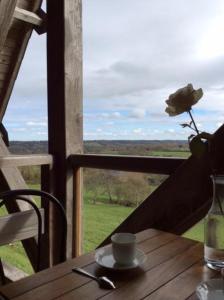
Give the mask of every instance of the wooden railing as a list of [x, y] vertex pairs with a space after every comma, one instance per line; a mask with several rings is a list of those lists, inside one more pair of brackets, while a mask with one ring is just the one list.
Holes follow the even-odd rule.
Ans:
[[150, 157], [138, 156], [123, 156], [113, 155], [79, 154], [69, 156], [69, 165], [73, 168], [74, 172], [74, 204], [75, 208], [74, 213], [74, 224], [76, 235], [75, 242], [75, 251], [76, 255], [81, 255], [82, 243], [83, 240], [82, 235], [81, 217], [82, 215], [82, 195], [79, 193], [82, 193], [82, 187], [80, 187], [80, 168], [88, 168], [105, 169], [121, 171], [134, 172], [147, 173], [169, 175], [175, 172], [186, 160], [182, 158]]
[[[105, 155], [93, 155], [88, 154], [84, 155], [70, 155], [69, 162], [76, 172], [80, 168], [84, 167], [88, 168], [107, 169], [123, 171], [160, 174], [171, 175], [113, 232], [123, 231], [127, 231], [135, 233], [150, 227], [152, 227], [180, 234], [196, 223], [208, 211], [209, 203], [208, 198], [210, 193], [209, 168], [206, 156], [201, 161], [192, 157], [188, 159], [178, 158], [166, 158], [127, 156]], [[74, 194], [74, 200], [78, 207], [82, 207], [79, 202], [81, 198]], [[82, 242], [81, 234], [76, 236], [78, 244]], [[110, 235], [101, 245], [107, 244], [110, 240]], [[81, 216], [81, 210], [75, 214]]]
[[53, 156], [48, 154], [33, 154], [31, 155], [12, 155], [0, 156], [0, 168], [11, 167], [31, 166], [35, 165], [39, 166], [46, 165], [52, 165], [53, 163]]
[[134, 172], [148, 173], [161, 174], [168, 175], [174, 172], [186, 159], [178, 158], [168, 158], [164, 157], [162, 158], [158, 157], [132, 156], [105, 155], [87, 154], [82, 155], [78, 154], [76, 155], [72, 155], [69, 157], [69, 161], [72, 167], [76, 169], [81, 167], [101, 169], [106, 169], [123, 171]]

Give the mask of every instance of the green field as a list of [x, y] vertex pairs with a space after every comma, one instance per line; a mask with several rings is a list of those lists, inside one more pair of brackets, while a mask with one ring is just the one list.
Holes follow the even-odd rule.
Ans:
[[190, 156], [190, 152], [188, 151], [150, 151], [149, 154], [150, 156], [161, 157], [173, 157], [186, 158]]
[[84, 217], [83, 223], [84, 229], [84, 252], [88, 252], [92, 250], [104, 240], [113, 230], [115, 228], [133, 211], [133, 208], [126, 207], [114, 205], [100, 204], [95, 205], [91, 204], [84, 204], [84, 213], [83, 211]]
[[185, 237], [195, 240], [203, 242], [204, 240], [204, 221], [202, 220], [182, 235]]

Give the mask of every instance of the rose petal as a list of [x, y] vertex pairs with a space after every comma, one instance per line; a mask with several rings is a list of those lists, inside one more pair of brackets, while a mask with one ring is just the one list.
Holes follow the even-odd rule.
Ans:
[[[192, 84], [188, 84], [188, 85], [184, 87], [179, 89], [174, 93], [169, 96], [168, 100], [164, 101], [168, 104], [168, 108], [167, 107], [166, 111], [170, 116], [174, 116], [190, 110], [192, 106], [196, 104], [203, 95], [203, 92], [201, 88], [195, 91]], [[171, 107], [173, 108], [169, 108], [169, 107]]]
[[180, 114], [184, 112], [185, 110], [178, 108], [169, 105], [165, 110], [165, 113], [166, 111], [169, 115], [170, 116], [175, 116]]

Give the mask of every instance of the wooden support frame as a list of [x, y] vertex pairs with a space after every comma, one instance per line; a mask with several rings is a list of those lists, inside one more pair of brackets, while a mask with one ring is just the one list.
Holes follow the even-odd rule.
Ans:
[[[45, 168], [51, 168], [53, 166], [51, 164], [47, 167], [48, 164], [52, 162], [53, 159], [51, 155], [29, 155], [25, 156], [15, 155], [10, 155], [10, 154], [2, 139], [0, 137], [0, 152], [3, 156], [0, 156], [0, 164], [2, 163], [0, 175], [0, 183], [1, 181], [0, 191], [4, 191], [14, 189], [22, 188], [27, 188], [26, 184], [20, 172], [17, 167], [27, 165], [41, 165]], [[37, 243], [35, 238], [31, 238], [22, 241], [24, 247], [32, 265], [35, 269], [36, 257]], [[11, 203], [7, 203], [7, 209], [9, 213], [13, 213], [25, 210], [30, 209], [30, 206], [26, 203], [19, 202], [17, 203], [13, 202]], [[44, 252], [47, 253], [49, 248], [47, 239], [48, 235], [48, 219], [46, 216], [45, 221], [45, 225], [46, 231], [44, 235], [45, 242], [42, 247]], [[49, 267], [49, 257], [46, 255], [44, 255], [44, 259], [41, 263], [41, 268]], [[48, 204], [45, 203], [43, 207], [47, 217], [48, 215]]]
[[[82, 153], [83, 149], [82, 98], [82, 4], [81, 0], [47, 0], [48, 29], [47, 34], [47, 54], [48, 76], [48, 114], [49, 146], [49, 153], [53, 155], [55, 159], [54, 168], [54, 195], [64, 204], [67, 214], [68, 227], [67, 246], [67, 258], [78, 255], [77, 250], [81, 241], [81, 231], [76, 229], [75, 214], [75, 209], [80, 206], [77, 202], [81, 201], [81, 197], [73, 197], [73, 195], [77, 195], [77, 191], [73, 191], [74, 188], [80, 189], [73, 185], [73, 171], [67, 160], [70, 154], [74, 154]], [[57, 226], [53, 226], [55, 234], [60, 235], [60, 224], [57, 222]], [[57, 262], [57, 249], [55, 246], [54, 253], [54, 262]], [[81, 184], [81, 178], [75, 180]], [[79, 171], [76, 176], [80, 176]], [[54, 221], [57, 216], [53, 216]]]
[[[224, 149], [224, 145], [223, 141], [224, 135], [224, 124], [214, 134], [210, 147], [210, 152], [199, 158], [192, 157], [183, 164], [167, 179], [122, 223], [116, 228], [112, 234], [116, 232], [131, 232], [135, 233], [148, 228], [154, 228], [178, 234], [182, 234], [205, 216], [211, 204], [212, 186], [212, 182], [210, 176], [214, 172], [217, 174], [223, 174], [224, 170], [224, 161], [223, 157]], [[100, 246], [110, 243], [110, 235], [103, 242]]]
[[14, 167], [29, 166], [40, 165], [38, 166], [45, 165], [52, 165], [53, 163], [53, 157], [52, 155], [44, 154], [37, 154], [33, 155], [11, 155], [1, 156], [0, 154], [0, 169], [3, 168]]
[[[10, 59], [10, 74], [7, 75], [7, 79], [3, 82], [3, 87], [4, 87], [1, 92], [0, 105], [0, 120], [1, 122], [3, 118], [8, 104], [9, 99], [11, 95], [14, 84], [16, 79], [27, 47], [32, 31], [33, 28], [24, 24], [21, 29], [22, 30], [20, 40], [17, 51], [13, 52], [13, 63], [12, 60], [12, 56]], [[34, 1], [28, 1], [24, 2], [24, 7], [33, 11], [35, 11], [39, 10], [42, 0], [38, 0]], [[15, 1], [15, 5], [16, 4], [17, 0], [1, 0], [2, 3], [6, 2], [8, 7], [10, 2]], [[6, 48], [5, 50], [6, 46], [2, 50], [4, 55]], [[13, 8], [12, 14], [12, 18], [13, 18], [14, 10]], [[2, 12], [1, 8], [0, 7], [0, 12]]]
[[17, 7], [16, 6], [13, 17], [19, 20], [23, 21], [32, 25], [38, 26], [42, 26], [43, 22], [43, 21], [37, 14], [21, 8]]
[[1, 51], [4, 44], [10, 27], [13, 17], [14, 12], [16, 5], [17, 0], [0, 0], [0, 51]]
[[29, 24], [34, 26], [34, 28], [38, 34], [41, 34], [46, 33], [47, 29], [46, 30], [47, 24], [46, 26], [47, 18], [46, 13], [41, 9], [39, 9], [38, 13], [36, 13], [17, 7], [16, 6], [14, 14], [14, 18], [15, 18]]
[[129, 156], [109, 155], [105, 155], [85, 154], [81, 155], [77, 154], [75, 155], [70, 155], [69, 160], [73, 168], [83, 167], [90, 168], [106, 169], [122, 171], [133, 172], [150, 173], [168, 175], [173, 173], [180, 165], [186, 161], [186, 159], [180, 158], [148, 157], [140, 156]]
[[[35, 210], [28, 210], [26, 211], [14, 213], [0, 217], [0, 230], [1, 234], [0, 239], [0, 246], [15, 242], [16, 241], [20, 241], [37, 235], [38, 233], [38, 221]], [[40, 208], [40, 212], [43, 220], [44, 222], [44, 210]], [[44, 226], [42, 226], [42, 233], [44, 233]]]

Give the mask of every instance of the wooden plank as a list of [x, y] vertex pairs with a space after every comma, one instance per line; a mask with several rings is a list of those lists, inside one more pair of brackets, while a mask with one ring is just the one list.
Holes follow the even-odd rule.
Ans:
[[14, 48], [17, 44], [17, 39], [15, 38], [10, 38], [8, 37], [5, 42], [4, 46], [8, 47], [9, 48]]
[[[107, 274], [115, 283], [117, 292], [124, 287], [130, 282], [134, 282], [138, 278], [144, 281], [144, 275], [158, 265], [170, 260], [176, 255], [180, 254], [181, 250], [184, 251], [190, 248], [190, 246], [181, 247], [181, 249], [177, 249], [178, 245], [176, 240], [175, 242], [167, 244], [158, 249], [151, 252], [147, 255], [148, 258], [143, 270], [135, 270], [131, 272], [125, 272], [125, 277], [123, 273], [119, 273], [114, 274], [101, 269], [101, 271], [99, 268], [95, 270], [98, 275]], [[110, 295], [111, 298], [116, 299], [116, 294], [114, 295], [107, 290], [99, 289], [96, 283], [92, 281], [87, 282], [89, 283], [83, 285], [76, 289], [74, 289], [67, 293], [63, 294], [61, 299], [66, 300], [75, 298], [80, 299], [91, 299], [94, 294], [95, 299], [107, 297]], [[137, 297], [139, 296], [130, 297], [131, 291], [130, 285], [129, 287], [130, 293], [127, 294], [127, 297], [123, 297], [126, 299], [141, 299]], [[174, 254], [170, 250], [174, 248], [168, 248], [171, 244], [176, 247]], [[150, 260], [150, 256], [154, 258], [154, 256], [158, 251], [158, 254], [155, 260], [153, 259]], [[92, 272], [94, 271], [88, 267], [86, 268]], [[160, 254], [160, 249], [162, 251]]]
[[79, 167], [79, 169], [75, 169], [73, 172], [74, 186], [74, 211], [75, 215], [74, 218], [75, 228], [75, 232], [74, 237], [80, 242], [75, 243], [74, 256], [78, 256], [82, 254], [83, 248], [83, 244], [82, 246], [83, 240], [83, 223], [82, 225], [83, 219], [83, 208], [82, 201], [83, 193], [82, 195], [83, 189], [83, 182], [81, 182], [83, 177], [82, 176], [82, 171]]
[[[28, 42], [32, 32], [32, 28], [27, 28], [27, 24], [21, 24], [21, 26], [18, 26], [18, 35], [17, 33], [18, 38], [18, 40], [17, 38], [18, 43], [16, 47], [10, 48], [5, 49], [5, 47], [3, 48], [4, 52], [3, 51], [4, 55], [8, 51], [10, 51], [9, 55], [13, 55], [13, 57], [11, 57], [10, 64], [10, 68], [4, 83], [4, 89], [1, 90], [1, 94], [0, 96], [1, 100], [0, 105], [0, 121], [2, 121], [9, 100], [15, 81], [17, 77], [20, 66], [23, 59]], [[31, 0], [25, 3], [27, 7], [21, 7], [22, 8], [27, 9], [33, 12], [39, 9], [42, 2], [42, 0]], [[8, 37], [10, 38], [10, 31]], [[12, 26], [13, 28], [13, 23], [16, 21], [13, 21]], [[7, 2], [9, 1], [7, 0], [3, 0]], [[20, 7], [19, 5], [19, 4], [16, 5]], [[13, 32], [13, 36], [15, 35]]]
[[0, 80], [5, 80], [7, 74], [3, 72], [4, 73], [0, 73]]
[[[3, 191], [2, 192], [7, 190], [28, 188], [19, 170], [15, 167], [9, 167], [5, 168], [1, 168], [0, 171], [0, 191]], [[28, 256], [34, 268], [35, 268], [36, 261], [36, 257], [37, 243], [34, 237], [30, 239], [27, 239], [22, 242]], [[31, 208], [28, 204], [20, 201], [20, 203], [10, 202], [11, 203], [8, 202], [6, 206], [9, 213], [14, 213], [20, 211], [26, 210]], [[10, 154], [1, 137], [0, 140], [0, 154], [4, 156], [8, 156]]]
[[10, 61], [9, 56], [5, 55], [4, 56], [1, 52], [0, 59], [0, 63], [3, 64], [8, 65]]
[[188, 299], [196, 288], [199, 283], [204, 280], [212, 277], [217, 276], [217, 272], [213, 271], [205, 266], [204, 267], [204, 262], [200, 261], [176, 277], [171, 281], [166, 284], [158, 290], [154, 292], [144, 299], [149, 300], [173, 300]]
[[35, 12], [40, 9], [40, 8], [42, 1], [32, 0], [18, 0], [17, 3], [17, 7], [28, 10], [28, 11], [32, 11]]
[[4, 73], [8, 70], [8, 66], [9, 65], [5, 64], [0, 63], [0, 74], [3, 73]]
[[160, 174], [170, 174], [174, 172], [182, 163], [186, 161], [186, 159], [178, 158], [162, 158], [154, 157], [146, 156], [148, 157], [140, 156], [127, 156], [109, 155], [105, 155], [85, 154], [81, 155], [75, 154], [77, 155], [70, 155], [69, 160], [73, 168], [82, 167], [92, 168], [105, 169], [119, 170], [133, 172], [149, 173]]
[[0, 52], [3, 47], [9, 30], [13, 17], [13, 15], [17, 0], [1, 0], [0, 3]]
[[[0, 233], [1, 231], [0, 240], [0, 246], [4, 245], [29, 238], [35, 236], [37, 236], [38, 232], [38, 223], [37, 216], [34, 210], [28, 210], [23, 212], [19, 212], [3, 216], [0, 217]], [[42, 216], [43, 221], [44, 219], [44, 210], [40, 208], [40, 212]], [[44, 233], [44, 225], [42, 228], [42, 233]]]
[[[50, 269], [45, 270], [38, 273], [33, 276], [31, 281], [30, 278], [24, 278], [21, 282], [17, 282], [1, 288], [0, 289], [1, 292], [7, 294], [8, 298], [13, 298], [33, 290], [40, 287], [48, 282], [52, 282], [63, 277], [67, 274], [71, 274], [71, 268], [76, 266], [77, 267], [86, 267], [94, 262], [94, 252], [69, 260]], [[147, 241], [156, 236], [161, 236], [163, 238], [164, 233], [153, 229], [149, 229], [140, 234], [137, 234], [138, 243], [144, 242], [146, 239]], [[83, 282], [89, 282], [89, 279], [83, 278], [85, 281]], [[158, 247], [154, 241], [154, 249]], [[78, 276], [76, 277], [74, 273], [73, 274], [77, 281]], [[166, 238], [164, 243], [168, 243], [167, 242]], [[162, 244], [157, 240], [160, 245]], [[83, 277], [79, 277], [80, 279]], [[183, 251], [183, 249], [180, 250]], [[72, 286], [69, 287], [72, 288]]]
[[41, 26], [43, 23], [43, 21], [37, 14], [24, 9], [22, 9], [18, 7], [16, 7], [15, 10], [13, 17], [30, 24], [32, 25]]
[[44, 165], [52, 165], [53, 163], [53, 156], [48, 154], [42, 154], [22, 155], [14, 155], [8, 154], [10, 155], [4, 156], [0, 155], [0, 168], [17, 167], [26, 166], [39, 165], [37, 166]]
[[[47, 2], [48, 30], [47, 38], [48, 82], [48, 105], [49, 153], [55, 156], [55, 167], [54, 171], [55, 183], [54, 195], [62, 201], [66, 209], [68, 224], [67, 249], [67, 257], [71, 257], [77, 254], [74, 250], [80, 247], [75, 245], [80, 243], [79, 236], [76, 236], [77, 231], [75, 225], [74, 215], [77, 215], [74, 211], [79, 205], [73, 203], [81, 200], [81, 196], [77, 199], [73, 199], [73, 179], [72, 181], [73, 172], [72, 168], [68, 166], [67, 159], [72, 153], [82, 153], [83, 149], [82, 118], [82, 35], [81, 4], [81, 0], [56, 0]], [[54, 232], [58, 235], [58, 231], [60, 231], [60, 225], [57, 221], [57, 226]], [[53, 252], [57, 255], [57, 249]]]
[[126, 298], [131, 300], [142, 299], [155, 290], [159, 288], [174, 278], [179, 274], [186, 270], [194, 264], [198, 262], [201, 258], [202, 245], [197, 245], [188, 249], [183, 253], [176, 256], [158, 265], [144, 274], [144, 276], [140, 276], [131, 280], [126, 284], [120, 288], [115, 290], [101, 299], [115, 299], [117, 300]]
[[1, 51], [1, 55], [9, 57], [9, 58], [11, 62], [11, 58], [13, 57], [11, 57], [15, 51], [15, 49], [11, 47], [4, 46]]
[[[59, 278], [53, 282], [49, 282], [47, 285], [43, 285], [27, 294], [16, 297], [17, 300], [22, 299], [26, 300], [31, 299], [33, 291], [38, 295], [36, 299], [46, 298], [50, 300], [60, 296], [62, 300], [75, 298], [78, 299], [95, 299], [99, 297], [107, 296], [110, 291], [102, 289], [99, 289], [97, 283], [93, 281], [73, 273], [69, 273], [64, 276]], [[183, 251], [188, 252], [192, 247], [192, 241], [190, 245], [187, 241], [184, 245], [178, 248], [179, 244], [176, 242], [167, 243], [167, 241], [164, 241], [164, 244], [151, 247], [151, 251], [149, 250], [147, 257], [148, 257], [146, 265], [144, 266], [144, 270], [138, 270], [134, 272], [125, 273], [125, 277], [121, 274], [115, 273], [117, 274], [108, 273], [110, 278], [114, 281], [117, 288], [117, 291], [121, 289], [126, 286], [128, 282], [134, 281], [140, 277], [144, 280], [143, 274], [152, 270], [158, 265], [164, 263], [164, 264], [172, 260], [177, 256], [180, 256]], [[97, 267], [95, 263], [92, 263], [85, 268], [86, 270], [101, 276], [102, 274], [106, 275], [108, 272]], [[156, 258], [152, 260], [149, 258], [154, 255], [157, 251], [158, 254]], [[169, 250], [173, 250], [175, 248], [174, 252]], [[137, 297], [133, 299], [138, 299]], [[59, 295], [63, 294], [63, 296]]]

